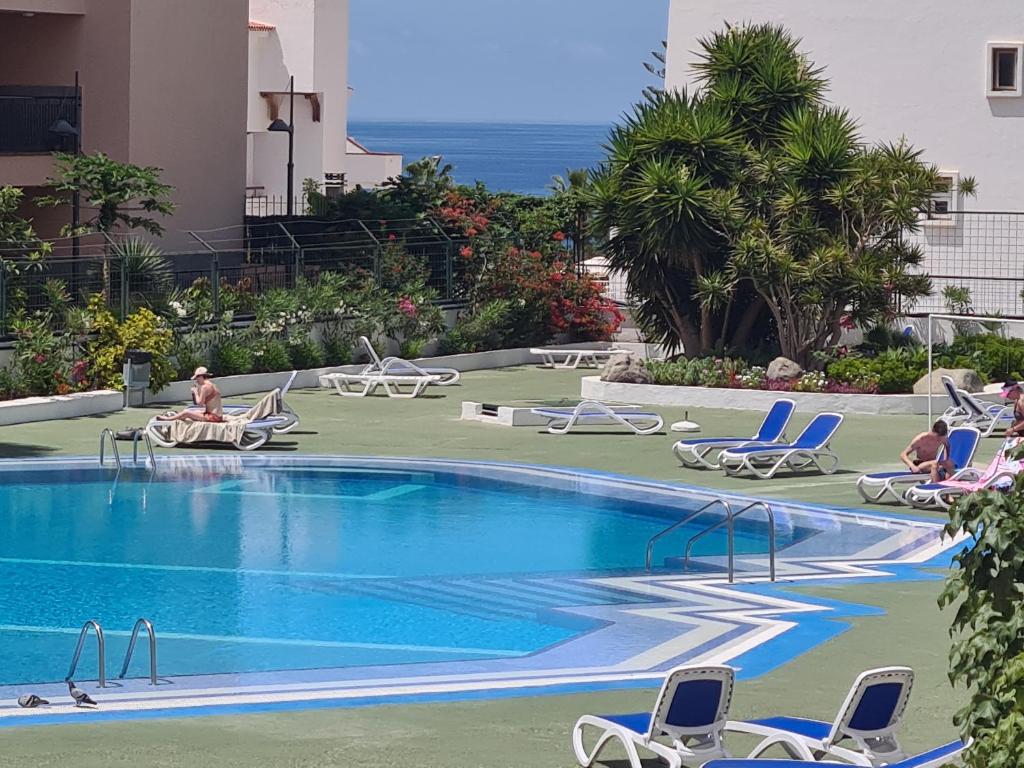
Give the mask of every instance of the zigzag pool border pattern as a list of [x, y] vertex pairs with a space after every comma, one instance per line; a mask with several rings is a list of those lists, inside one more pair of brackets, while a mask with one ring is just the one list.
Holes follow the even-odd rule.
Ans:
[[[741, 678], [758, 677], [847, 629], [845, 618], [879, 613], [878, 608], [792, 595], [787, 588], [796, 585], [933, 579], [925, 567], [949, 565], [949, 551], [957, 542], [938, 538], [942, 528], [937, 522], [892, 517], [859, 510], [837, 510], [773, 499], [772, 503], [814, 513], [844, 515], [921, 531], [910, 546], [889, 550], [886, 557], [793, 562], [780, 557], [776, 584], [759, 575], [730, 586], [721, 575], [689, 576], [657, 574], [547, 579], [546, 590], [566, 589], [565, 607], [552, 607], [568, 619], [589, 622], [597, 627], [528, 656], [451, 662], [260, 673], [176, 677], [155, 688], [134, 679], [117, 688], [87, 689], [100, 700], [100, 710], [74, 709], [63, 686], [0, 686], [0, 727], [242, 713], [590, 691], [619, 687], [651, 687], [671, 667], [681, 663], [729, 663], [737, 667]], [[268, 463], [275, 466], [390, 465], [408, 470], [412, 461], [420, 469], [467, 470], [489, 476], [494, 469], [529, 473], [532, 478], [551, 482], [580, 481], [639, 490], [728, 496], [744, 502], [748, 497], [705, 489], [586, 471], [482, 462], [354, 457], [289, 457]], [[614, 591], [623, 601], [608, 605], [574, 605], [571, 595], [582, 589]], [[56, 702], [46, 709], [25, 710], [13, 702], [28, 689]], [[762, 555], [741, 558], [752, 573], [763, 573], [767, 565]], [[46, 459], [29, 463], [95, 466], [95, 459], [60, 462]], [[230, 457], [243, 465], [268, 466], [263, 457]], [[198, 457], [198, 463], [224, 463], [219, 457]], [[580, 667], [580, 658], [597, 662]]]

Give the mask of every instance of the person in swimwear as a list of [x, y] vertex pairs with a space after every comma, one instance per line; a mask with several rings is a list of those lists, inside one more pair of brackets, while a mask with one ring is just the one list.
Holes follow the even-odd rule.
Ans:
[[[934, 423], [930, 431], [918, 434], [902, 452], [900, 458], [910, 471], [920, 473], [929, 473], [932, 482], [936, 482], [951, 474], [955, 468], [952, 462], [949, 458], [948, 429], [946, 422], [939, 420]], [[944, 451], [943, 458], [939, 459], [940, 450]], [[914, 459], [909, 455], [914, 453]]]
[[198, 421], [216, 423], [224, 422], [221, 393], [213, 381], [207, 368], [201, 366], [195, 370], [193, 377], [192, 397], [195, 404], [203, 406], [203, 410], [187, 408], [179, 412], [170, 412], [157, 417], [159, 420], [168, 421], [175, 420]]

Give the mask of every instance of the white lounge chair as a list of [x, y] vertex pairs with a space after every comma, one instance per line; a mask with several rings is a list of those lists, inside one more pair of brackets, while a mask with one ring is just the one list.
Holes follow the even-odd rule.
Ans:
[[[530, 354], [542, 357], [541, 367], [557, 369], [576, 369], [580, 367], [599, 367], [613, 355], [627, 352], [627, 350], [613, 348], [607, 349], [563, 349], [531, 348]], [[560, 358], [560, 361], [556, 361], [556, 357]]]
[[[638, 748], [654, 754], [675, 768], [685, 763], [700, 765], [709, 759], [728, 757], [722, 740], [734, 684], [734, 670], [724, 666], [681, 666], [670, 671], [661, 688], [652, 711], [620, 715], [584, 716], [579, 718], [572, 731], [572, 744], [578, 763], [585, 768], [591, 766], [608, 744], [617, 741], [625, 748], [631, 768], [643, 768]], [[583, 742], [586, 728], [596, 729], [599, 733], [596, 743], [588, 752]], [[671, 739], [671, 745], [658, 742], [658, 738]]]
[[225, 414], [225, 421], [216, 423], [178, 420], [161, 420], [155, 417], [146, 425], [146, 432], [154, 443], [165, 448], [202, 443], [221, 443], [231, 445], [240, 450], [249, 451], [257, 449], [270, 440], [274, 433], [285, 421], [282, 417], [268, 415], [274, 406], [274, 400], [279, 394], [279, 390], [274, 390], [242, 414], [235, 415]]
[[950, 404], [939, 418], [951, 427], [959, 426], [969, 421], [971, 416], [960, 395], [960, 391], [956, 387], [952, 378], [944, 375], [940, 379], [950, 401]]
[[723, 451], [719, 457], [720, 466], [727, 474], [738, 475], [747, 470], [761, 479], [770, 479], [784, 466], [797, 471], [813, 466], [823, 474], [832, 474], [838, 469], [839, 459], [828, 446], [843, 420], [843, 415], [836, 413], [823, 413], [815, 416], [792, 443], [766, 446], [740, 446]]
[[[281, 419], [280, 424], [273, 429], [274, 434], [284, 434], [289, 432], [299, 424], [299, 415], [289, 407], [284, 398], [296, 378], [298, 371], [294, 369], [277, 396], [273, 416]], [[243, 415], [253, 406], [243, 403], [224, 403], [222, 408], [225, 415]], [[190, 409], [194, 410], [202, 410], [203, 406], [196, 405]]]
[[[333, 386], [340, 395], [348, 397], [365, 397], [371, 395], [379, 388], [383, 388], [389, 398], [412, 399], [422, 394], [429, 385], [438, 383], [439, 376], [414, 374], [404, 375], [375, 372], [371, 373], [337, 373], [325, 374], [318, 379], [322, 387]], [[408, 391], [402, 390], [408, 387]]]
[[370, 358], [370, 363], [360, 372], [364, 374], [387, 374], [399, 376], [432, 376], [436, 378], [428, 383], [440, 386], [446, 386], [458, 383], [461, 375], [459, 371], [451, 368], [441, 368], [421, 367], [410, 361], [392, 355], [381, 359], [367, 336], [361, 336], [360, 341]]
[[584, 400], [574, 407], [542, 407], [530, 409], [532, 414], [550, 419], [547, 429], [551, 434], [566, 434], [577, 424], [587, 426], [610, 425], [622, 425], [638, 435], [647, 435], [657, 433], [664, 425], [662, 417], [658, 413], [636, 410], [632, 408], [618, 408], [593, 400]]
[[714, 459], [708, 459], [711, 454], [739, 446], [756, 444], [760, 445], [773, 444], [785, 440], [785, 431], [795, 407], [794, 400], [780, 397], [771, 407], [754, 436], [749, 438], [730, 437], [720, 438], [700, 438], [681, 440], [674, 444], [673, 451], [683, 465], [692, 468], [704, 467], [710, 469], [720, 469], [716, 453]]
[[[906, 709], [914, 679], [914, 672], [906, 667], [886, 667], [865, 671], [857, 677], [832, 723], [795, 717], [775, 717], [757, 720], [728, 723], [727, 730], [765, 737], [749, 756], [754, 759], [773, 747], [780, 747], [797, 760], [814, 761], [825, 759], [839, 759], [855, 765], [871, 766], [896, 763], [907, 757], [898, 740], [897, 733]], [[852, 741], [856, 749], [839, 745], [846, 740]]]
[[966, 423], [979, 429], [983, 438], [1004, 431], [1014, 423], [1013, 404], [1002, 405], [994, 403], [983, 402], [964, 390], [958, 390], [961, 400], [969, 415]]
[[[899, 471], [878, 472], [862, 475], [857, 482], [857, 490], [867, 502], [880, 502], [887, 497], [892, 501], [903, 504], [905, 493], [909, 487], [930, 481], [930, 474], [903, 470]], [[980, 432], [973, 427], [966, 426], [951, 429], [948, 436], [949, 450], [949, 458], [953, 464], [955, 473], [968, 467], [972, 464], [980, 439]], [[944, 452], [940, 451], [940, 458], [944, 457]]]
[[[968, 746], [961, 741], [957, 740], [944, 745], [895, 762], [886, 763], [884, 768], [944, 768], [948, 766], [958, 764], [958, 759]], [[834, 768], [849, 767], [849, 763], [826, 761], [813, 763], [797, 759], [715, 759], [704, 764], [703, 768], [808, 768], [813, 765], [830, 766]]]

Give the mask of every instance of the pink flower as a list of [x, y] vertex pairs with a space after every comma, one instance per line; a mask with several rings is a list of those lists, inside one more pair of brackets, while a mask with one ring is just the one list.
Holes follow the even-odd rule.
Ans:
[[33, 358], [35, 362], [40, 364], [45, 362], [46, 358], [45, 355], [41, 354], [36, 354]]
[[473, 250], [468, 246], [464, 246], [460, 248], [460, 257], [468, 259], [473, 255]]
[[853, 329], [855, 327], [855, 323], [849, 315], [843, 314], [839, 320], [839, 324], [842, 329], [849, 330]]
[[556, 231], [552, 236], [555, 241], [561, 242], [566, 239], [566, 235], [560, 231]]
[[393, 241], [397, 239], [395, 234], [394, 233], [390, 233], [388, 236], [388, 240], [391, 241]]
[[416, 317], [418, 311], [416, 305], [407, 297], [402, 297], [398, 302], [398, 311], [406, 315], [407, 317], [412, 318]]

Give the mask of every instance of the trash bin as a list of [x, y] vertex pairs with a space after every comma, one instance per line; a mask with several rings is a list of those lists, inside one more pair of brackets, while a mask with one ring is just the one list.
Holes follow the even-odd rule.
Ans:
[[123, 377], [125, 384], [125, 408], [130, 404], [131, 393], [137, 391], [142, 393], [142, 404], [144, 404], [144, 394], [150, 383], [151, 373], [152, 353], [146, 351], [129, 349], [125, 354], [123, 361]]

